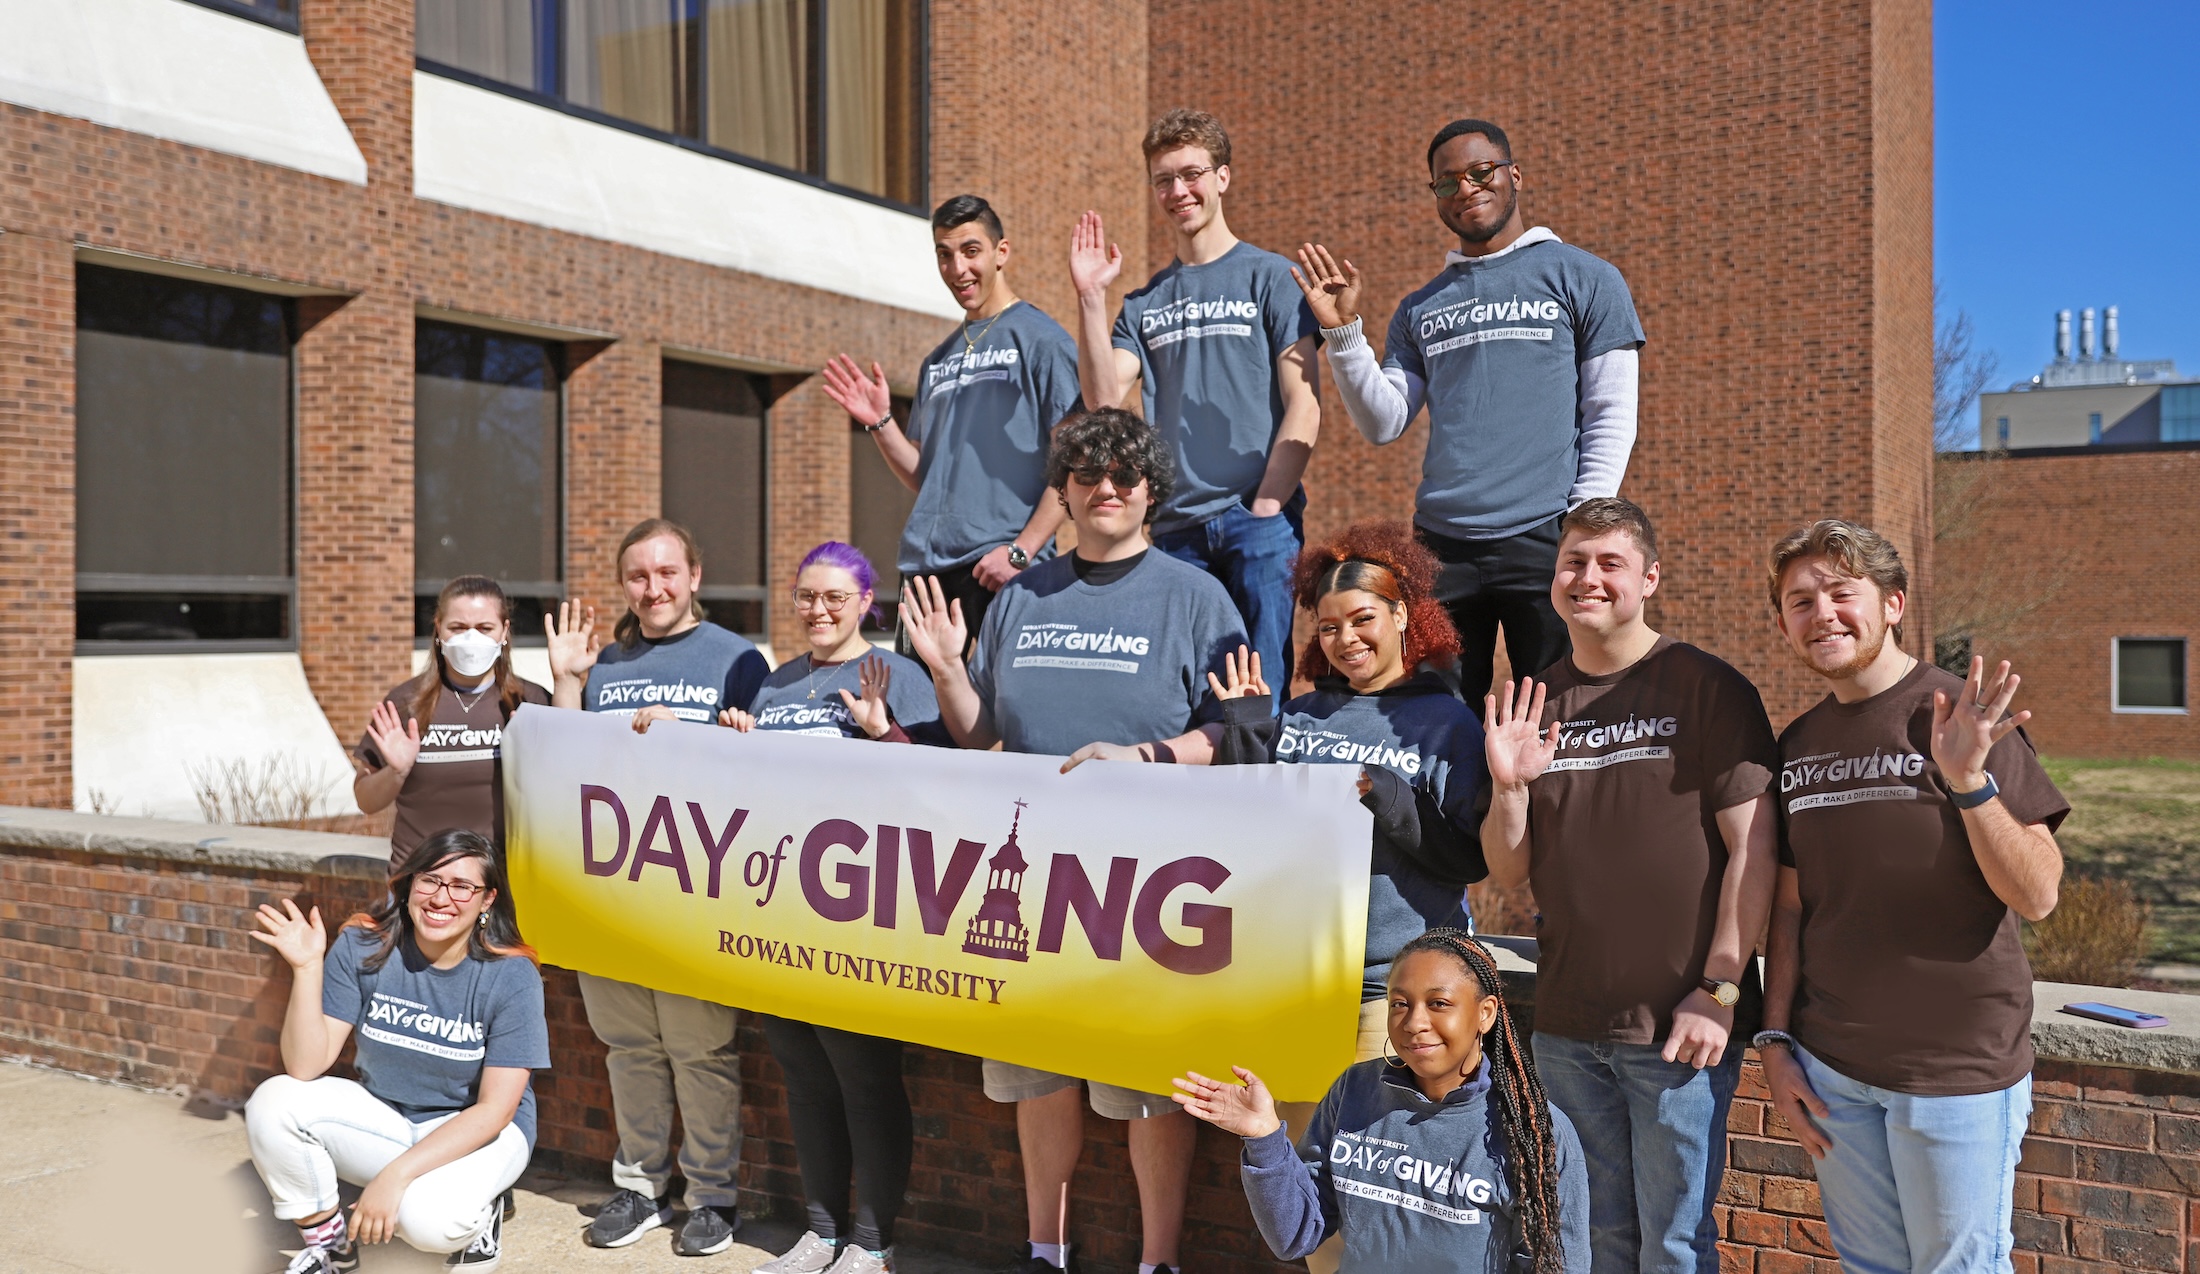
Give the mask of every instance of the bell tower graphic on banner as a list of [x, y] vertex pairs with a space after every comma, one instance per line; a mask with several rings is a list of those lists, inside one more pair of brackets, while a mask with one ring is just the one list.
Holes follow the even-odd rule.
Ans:
[[979, 909], [968, 924], [963, 951], [971, 954], [1018, 961], [1028, 961], [1029, 932], [1020, 919], [1020, 889], [1027, 866], [1017, 842], [1021, 811], [1028, 804], [1020, 799], [1014, 802], [1016, 809], [1009, 836], [990, 861], [986, 889]]

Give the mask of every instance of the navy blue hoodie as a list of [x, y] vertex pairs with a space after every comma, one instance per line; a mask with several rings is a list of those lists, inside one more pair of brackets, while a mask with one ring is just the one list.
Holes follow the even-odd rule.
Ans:
[[[1283, 1130], [1245, 1140], [1240, 1172], [1253, 1216], [1267, 1243], [1280, 1259], [1295, 1260], [1315, 1250], [1329, 1235], [1342, 1232], [1344, 1249], [1340, 1273], [1396, 1271], [1507, 1274], [1521, 1245], [1517, 1215], [1503, 1163], [1508, 1150], [1498, 1129], [1487, 1057], [1473, 1077], [1438, 1102], [1429, 1101], [1406, 1068], [1378, 1058], [1355, 1064], [1340, 1075], [1318, 1107], [1304, 1138], [1294, 1149]], [[1550, 1106], [1558, 1172], [1559, 1226], [1567, 1274], [1586, 1274], [1590, 1267], [1588, 1178], [1577, 1134], [1564, 1114]]]
[[1285, 703], [1280, 717], [1268, 716], [1266, 697], [1239, 698], [1224, 702], [1224, 734], [1217, 746], [1213, 764], [1290, 763], [1362, 765], [1371, 779], [1371, 791], [1361, 801], [1375, 816], [1363, 975], [1363, 1002], [1384, 997], [1391, 958], [1403, 945], [1432, 927], [1470, 928], [1463, 889], [1487, 875], [1477, 827], [1486, 766], [1481, 722], [1433, 673], [1423, 673], [1376, 693], [1359, 695], [1341, 678], [1324, 678], [1313, 692]]

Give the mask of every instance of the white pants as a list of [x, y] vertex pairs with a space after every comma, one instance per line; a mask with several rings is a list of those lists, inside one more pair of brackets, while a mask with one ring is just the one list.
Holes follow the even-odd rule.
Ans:
[[[453, 1115], [416, 1124], [351, 1080], [329, 1077], [306, 1081], [279, 1074], [262, 1083], [248, 1102], [245, 1115], [252, 1158], [272, 1197], [276, 1218], [293, 1221], [337, 1207], [339, 1181], [362, 1185]], [[501, 1193], [519, 1179], [529, 1160], [528, 1142], [516, 1125], [508, 1124], [490, 1144], [417, 1178], [402, 1196], [396, 1219], [397, 1236], [422, 1252], [450, 1253], [464, 1249], [488, 1227]]]

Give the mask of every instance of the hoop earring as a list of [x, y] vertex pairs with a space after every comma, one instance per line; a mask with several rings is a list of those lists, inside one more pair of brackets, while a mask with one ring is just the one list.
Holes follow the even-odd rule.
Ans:
[[1396, 1055], [1392, 1047], [1391, 1042], [1386, 1032], [1383, 1043], [1383, 1050], [1380, 1056], [1387, 1064], [1400, 1067], [1404, 1065], [1401, 1058]]

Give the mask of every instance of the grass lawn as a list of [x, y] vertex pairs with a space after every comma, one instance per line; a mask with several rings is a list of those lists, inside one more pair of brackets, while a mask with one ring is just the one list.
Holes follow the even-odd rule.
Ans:
[[2200, 763], [2168, 760], [2102, 761], [2042, 758], [2046, 768], [2074, 808], [2057, 834], [2071, 872], [2123, 879], [2152, 909], [2149, 958], [2156, 962], [2200, 964]]

